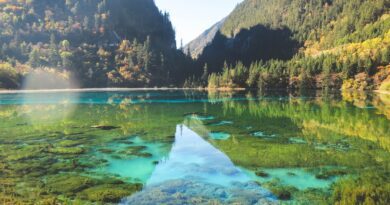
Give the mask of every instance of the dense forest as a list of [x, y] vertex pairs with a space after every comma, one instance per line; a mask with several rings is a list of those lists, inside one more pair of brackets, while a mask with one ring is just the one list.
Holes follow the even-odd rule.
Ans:
[[[203, 67], [204, 72], [199, 71], [198, 76], [190, 78], [186, 81], [186, 86], [204, 86], [208, 84], [208, 88], [222, 88], [299, 89], [304, 88], [329, 89], [390, 89], [389, 67], [390, 59], [390, 16], [389, 12], [390, 2], [386, 0], [311, 0], [307, 1], [299, 0], [246, 0], [238, 6], [227, 18], [212, 42], [206, 46], [201, 56], [197, 59], [198, 67]], [[207, 79], [203, 76], [208, 72]]]
[[58, 80], [70, 78], [77, 80], [81, 87], [144, 87], [181, 84], [183, 76], [187, 76], [185, 68], [191, 68], [187, 64], [192, 60], [185, 56], [182, 51], [176, 49], [175, 33], [172, 27], [168, 14], [160, 12], [152, 0], [0, 0], [0, 88], [23, 88], [22, 82], [31, 75], [50, 73], [49, 77]]
[[46, 80], [50, 78], [55, 86], [64, 87], [58, 82], [64, 79], [76, 79], [79, 87], [138, 87], [173, 86], [218, 88], [229, 89], [240, 88], [263, 89], [377, 89], [390, 90], [390, 25], [389, 0], [245, 0], [228, 16], [186, 47], [176, 49], [175, 33], [169, 18], [169, 14], [160, 12], [152, 0], [0, 0], [0, 88], [24, 88], [23, 82], [35, 75], [43, 75]]

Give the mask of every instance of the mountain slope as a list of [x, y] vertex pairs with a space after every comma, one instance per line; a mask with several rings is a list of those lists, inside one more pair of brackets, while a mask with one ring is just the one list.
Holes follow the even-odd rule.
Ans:
[[223, 19], [215, 24], [211, 27], [205, 31], [199, 36], [195, 39], [193, 40], [184, 47], [184, 52], [188, 55], [195, 59], [201, 54], [202, 54], [203, 50], [214, 38], [217, 33], [221, 28], [222, 27], [225, 20], [226, 19]]
[[[390, 62], [388, 38], [390, 27], [390, 2], [386, 0], [374, 0], [370, 1], [360, 0], [311, 0], [307, 1], [299, 0], [245, 0], [228, 16], [213, 41], [205, 47], [202, 55], [198, 57], [198, 66], [202, 67], [207, 63], [209, 71], [218, 72], [225, 71], [219, 76], [213, 76], [212, 80], [219, 83], [210, 87], [221, 86], [234, 87], [291, 88], [307, 87], [312, 88], [340, 88], [343, 81], [350, 79], [354, 82], [352, 87], [360, 89], [375, 88], [385, 79], [390, 71], [381, 68]], [[240, 60], [243, 64], [244, 68], [239, 85], [234, 82], [234, 67]], [[280, 39], [274, 34], [283, 32], [291, 34]], [[258, 32], [259, 27], [263, 28], [263, 32]], [[355, 77], [358, 73], [363, 73], [359, 77]], [[254, 76], [250, 81], [247, 76]], [[381, 73], [378, 78], [373, 75]], [[285, 55], [286, 50], [291, 55]], [[226, 79], [228, 75], [231, 79]]]
[[[128, 87], [151, 86], [179, 82], [176, 77], [181, 75], [186, 76], [181, 64], [186, 62], [184, 55], [176, 50], [175, 35], [168, 14], [160, 13], [153, 0], [27, 0], [2, 0], [0, 4], [0, 31], [0, 61], [9, 62], [21, 79], [43, 67], [57, 73], [69, 73], [70, 77], [77, 78], [83, 87], [95, 87], [118, 86]], [[9, 84], [2, 87], [21, 87], [20, 79], [18, 83]]]
[[[296, 0], [246, 0], [235, 9], [228, 17], [221, 30], [224, 35], [231, 37], [238, 33], [241, 29], [250, 28], [259, 24], [273, 28], [287, 27], [294, 32], [294, 38], [302, 42], [309, 40], [314, 41], [323, 41], [322, 46], [327, 47], [353, 42], [359, 42], [367, 39], [376, 37], [381, 34], [385, 33], [388, 28], [387, 26], [381, 26], [377, 25], [375, 32], [365, 32], [364, 29], [368, 24], [376, 22], [385, 14], [389, 12], [390, 1], [386, 0], [374, 0], [370, 1], [360, 0], [324, 0], [318, 1], [312, 0], [308, 1]], [[358, 32], [366, 35], [361, 35], [349, 36], [354, 32]]]

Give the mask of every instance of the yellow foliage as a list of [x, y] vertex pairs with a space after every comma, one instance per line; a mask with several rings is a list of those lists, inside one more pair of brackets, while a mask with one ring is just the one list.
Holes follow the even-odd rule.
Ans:
[[383, 82], [382, 83], [380, 87], [381, 92], [382, 91], [385, 91], [390, 92], [390, 76], [388, 76], [388, 78]]
[[0, 70], [11, 71], [13, 70], [13, 68], [11, 64], [10, 63], [6, 63], [0, 62]]

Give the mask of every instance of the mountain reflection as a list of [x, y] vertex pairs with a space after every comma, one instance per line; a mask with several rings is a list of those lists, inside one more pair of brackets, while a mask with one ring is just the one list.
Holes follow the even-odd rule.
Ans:
[[240, 199], [240, 203], [249, 204], [255, 204], [260, 202], [263, 204], [274, 203], [274, 198], [271, 193], [262, 188], [251, 180], [247, 175], [233, 164], [229, 157], [217, 149], [195, 132], [185, 125], [178, 125], [176, 129], [175, 142], [171, 150], [168, 158], [157, 165], [152, 175], [146, 184], [144, 190], [124, 200], [122, 204], [153, 204], [159, 204], [163, 203], [176, 204], [186, 204], [195, 201], [205, 203], [209, 202], [232, 203], [236, 200]]

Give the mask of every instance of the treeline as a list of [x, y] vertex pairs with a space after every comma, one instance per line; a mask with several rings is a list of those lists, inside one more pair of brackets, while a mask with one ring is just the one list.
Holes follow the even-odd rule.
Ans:
[[390, 46], [378, 51], [374, 57], [359, 58], [357, 55], [350, 55], [341, 57], [333, 54], [326, 54], [316, 57], [301, 57], [297, 56], [288, 61], [276, 60], [254, 62], [247, 67], [243, 63], [239, 62], [232, 66], [225, 65], [221, 73], [213, 73], [209, 75], [207, 87], [211, 89], [226, 88], [247, 88], [264, 90], [267, 89], [340, 89], [345, 82], [350, 82], [349, 79], [354, 79], [359, 73], [364, 75], [361, 84], [363, 85], [350, 85], [357, 89], [376, 89], [390, 74], [390, 69], [385, 67], [390, 61]]
[[[113, 86], [144, 87], [182, 84], [185, 78], [191, 71], [191, 59], [185, 56], [182, 51], [176, 49], [175, 35], [168, 13], [161, 13], [152, 0], [13, 0], [0, 1], [0, 62], [7, 63], [7, 69], [0, 70], [0, 79], [7, 79], [2, 81], [2, 88], [20, 88], [22, 80], [27, 75], [37, 69], [47, 68], [54, 69], [59, 72], [68, 71], [72, 74], [71, 78], [75, 78], [80, 82], [82, 87], [102, 87]], [[17, 73], [16, 78], [8, 79], [12, 74], [4, 74], [10, 70]], [[8, 69], [10, 64], [14, 69]], [[19, 67], [24, 67], [21, 73]]]

